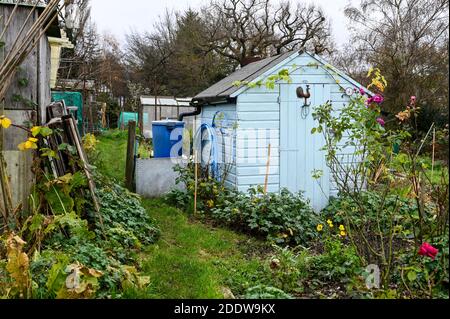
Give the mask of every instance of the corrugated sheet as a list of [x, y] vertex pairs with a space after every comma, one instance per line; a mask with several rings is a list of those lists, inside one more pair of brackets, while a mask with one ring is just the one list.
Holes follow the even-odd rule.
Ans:
[[290, 51], [283, 54], [252, 63], [238, 70], [222, 80], [207, 89], [196, 96], [193, 100], [196, 100], [221, 97], [226, 98], [238, 90], [240, 88], [232, 84], [238, 81], [251, 81], [255, 79], [293, 54], [294, 51]]
[[[162, 97], [162, 96], [156, 98], [158, 107], [159, 106], [176, 107], [189, 107], [191, 102], [192, 98], [188, 97], [183, 98], [169, 97]], [[153, 96], [143, 96], [139, 99], [141, 100], [141, 104], [145, 106], [154, 106], [155, 104], [155, 97]]]

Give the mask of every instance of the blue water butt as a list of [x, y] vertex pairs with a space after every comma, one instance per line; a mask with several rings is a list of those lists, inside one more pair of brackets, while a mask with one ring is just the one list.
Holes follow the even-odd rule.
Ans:
[[[183, 132], [185, 124], [184, 122], [167, 120], [165, 121], [156, 121], [152, 122], [153, 141], [154, 153], [154, 158], [165, 158], [178, 157], [182, 156], [182, 144]], [[173, 151], [173, 153], [171, 149], [177, 147]]]

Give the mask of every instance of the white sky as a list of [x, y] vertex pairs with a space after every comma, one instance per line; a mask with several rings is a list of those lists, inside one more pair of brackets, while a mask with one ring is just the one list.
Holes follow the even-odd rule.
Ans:
[[[197, 8], [209, 1], [207, 0], [129, 0], [125, 1], [121, 0], [91, 0], [92, 12], [92, 18], [101, 33], [107, 32], [113, 34], [121, 41], [125, 41], [125, 35], [132, 30], [140, 31], [151, 31], [159, 16], [163, 15], [166, 9], [173, 10], [181, 10], [189, 8]], [[333, 35], [336, 43], [340, 46], [347, 42], [349, 38], [349, 33], [347, 29], [347, 20], [344, 15], [343, 11], [345, 6], [349, 3], [357, 3], [359, 0], [307, 0], [303, 2], [314, 3], [322, 7], [329, 19], [331, 19], [333, 30]], [[292, 0], [294, 2], [299, 0]]]

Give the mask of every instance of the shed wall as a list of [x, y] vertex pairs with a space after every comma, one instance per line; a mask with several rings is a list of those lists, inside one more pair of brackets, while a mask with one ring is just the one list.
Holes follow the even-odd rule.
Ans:
[[[12, 81], [4, 102], [1, 106], [1, 112], [12, 120], [14, 124], [23, 125], [27, 122], [41, 124], [44, 119], [45, 107], [51, 102], [50, 91], [50, 75], [51, 61], [50, 46], [46, 36], [44, 35], [37, 46], [20, 67]], [[12, 127], [3, 131], [3, 152], [8, 165], [7, 170], [11, 183], [13, 202], [14, 206], [20, 203], [26, 204], [34, 176], [31, 170], [32, 156], [30, 152], [19, 152], [17, 145], [26, 140], [27, 134], [22, 130]], [[0, 49], [0, 62], [4, 59], [8, 53], [30, 11], [30, 7], [18, 7], [14, 17], [4, 37], [5, 46]], [[0, 4], [0, 14], [3, 18], [0, 22], [0, 34], [5, 27], [6, 22], [11, 14], [14, 6]], [[31, 28], [32, 24], [38, 17], [38, 13], [34, 12], [27, 24], [26, 30]], [[26, 35], [25, 31], [22, 36]]]
[[223, 121], [216, 121], [216, 124], [226, 126], [226, 135], [222, 136], [220, 129], [215, 129], [216, 133], [219, 155], [219, 161], [222, 171], [226, 168], [228, 172], [225, 182], [226, 187], [235, 188], [237, 187], [236, 162], [235, 156], [236, 152], [236, 138], [235, 127], [237, 123], [236, 106], [235, 104], [220, 104], [222, 105], [206, 106], [202, 108], [201, 123], [212, 125], [214, 115], [218, 112], [224, 112], [227, 122]]
[[[312, 177], [312, 170], [317, 168], [310, 164], [311, 171], [305, 166], [304, 171], [300, 172], [287, 171], [286, 176], [281, 176], [281, 165], [288, 165], [281, 163], [280, 146], [286, 144], [285, 138], [281, 132], [281, 86], [285, 86], [292, 96], [288, 96], [287, 100], [303, 102], [297, 98], [295, 92], [297, 87], [301, 85], [305, 87], [308, 84], [314, 87], [312, 90], [321, 96], [313, 101], [317, 105], [311, 105], [310, 112], [312, 114], [314, 107], [331, 100], [337, 112], [351, 99], [344, 94], [344, 88], [355, 86], [347, 80], [335, 74], [325, 66], [309, 55], [301, 55], [280, 66], [270, 73], [275, 74], [282, 69], [296, 70], [291, 75], [292, 83], [277, 85], [274, 90], [269, 90], [265, 86], [248, 89], [237, 97], [237, 111], [238, 124], [237, 135], [237, 163], [236, 167], [237, 173], [237, 186], [239, 190], [246, 191], [250, 186], [264, 185], [268, 153], [268, 145], [271, 145], [269, 184], [268, 190], [275, 193], [287, 185], [286, 179], [301, 178], [311, 179], [307, 190], [299, 189], [294, 191], [307, 191], [314, 194], [324, 191], [327, 197], [336, 196], [337, 192], [336, 184], [329, 173], [327, 165], [321, 159], [320, 169], [324, 170], [324, 177], [329, 180], [320, 182], [320, 186]], [[307, 143], [312, 140], [311, 129], [317, 125], [310, 115], [307, 119], [306, 127], [311, 128], [301, 137]], [[320, 149], [324, 144], [316, 145], [318, 149], [305, 155], [305, 161], [311, 163], [315, 162], [315, 154], [321, 154]], [[355, 160], [353, 148], [349, 147], [340, 155], [350, 163]], [[287, 134], [294, 136], [299, 135], [294, 131], [296, 126], [292, 124], [292, 131]], [[318, 187], [326, 187], [322, 191]]]

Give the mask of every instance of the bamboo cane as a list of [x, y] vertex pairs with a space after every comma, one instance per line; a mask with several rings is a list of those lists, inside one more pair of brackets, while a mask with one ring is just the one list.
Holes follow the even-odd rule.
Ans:
[[19, 2], [16, 2], [15, 6], [5, 25], [4, 29], [3, 29], [1, 34], [0, 35], [0, 40], [2, 40], [11, 22], [14, 15], [18, 8], [19, 4]]
[[[18, 37], [15, 40], [8, 54], [0, 66], [0, 78], [3, 80], [0, 86], [0, 100], [3, 100], [7, 90], [18, 67], [34, 49], [42, 37], [57, 17], [55, 10], [57, 11], [59, 0], [51, 0], [47, 5], [43, 12], [33, 24], [26, 34], [23, 39], [19, 39], [23, 32], [37, 5], [33, 7], [26, 20], [20, 29]], [[2, 37], [9, 26], [10, 20], [2, 33]], [[12, 19], [13, 14], [12, 13], [8, 20]], [[17, 2], [15, 6], [19, 6]]]
[[[30, 11], [19, 32], [18, 33], [16, 38], [14, 42], [11, 46], [12, 48], [16, 47], [17, 44], [24, 30], [36, 8], [37, 5], [35, 5]], [[7, 27], [2, 31], [6, 32]], [[8, 56], [4, 59], [8, 58], [9, 54], [8, 52]], [[1, 36], [0, 39], [1, 41]]]
[[[3, 63], [3, 71], [8, 70], [12, 63], [17, 63], [16, 61], [21, 59], [23, 55], [22, 54], [27, 48], [30, 49], [36, 42], [36, 36], [39, 36], [38, 39], [42, 38], [43, 32], [41, 30], [45, 25], [45, 23], [51, 16], [54, 12], [55, 6], [49, 5], [33, 24], [19, 44], [20, 36], [22, 31], [20, 32], [12, 46], [12, 48], [5, 59], [6, 62]], [[35, 8], [34, 6], [26, 20], [22, 26], [22, 29], [26, 27], [28, 20], [31, 16]], [[47, 25], [44, 29], [44, 33], [52, 23], [54, 19], [52, 19]], [[53, 17], [56, 18], [56, 15]], [[0, 76], [2, 75], [0, 72]]]
[[432, 173], [431, 177], [433, 180], [434, 174], [435, 161], [435, 157], [436, 139], [436, 128], [434, 128], [433, 133], [432, 151]]
[[12, 48], [5, 60], [9, 60], [13, 57], [17, 57], [17, 52], [30, 43], [31, 37], [36, 35], [36, 32], [40, 30], [44, 24], [44, 23], [50, 16], [50, 15], [54, 10], [54, 4], [50, 3], [49, 4], [44, 11], [32, 25], [22, 40], [20, 46], [17, 45], [21, 37], [21, 35], [36, 7], [36, 5], [31, 9], [29, 14], [26, 20], [23, 24], [21, 30], [17, 36], [11, 48]]
[[[3, 100], [7, 90], [17, 70], [17, 66], [19, 66], [34, 49], [38, 43], [38, 40], [35, 39], [34, 39], [26, 50], [17, 55], [17, 59], [9, 63], [5, 68], [3, 73], [7, 73], [4, 75], [0, 71], [0, 78], [5, 79], [1, 86], [0, 93], [0, 100]], [[39, 39], [44, 35], [46, 31], [50, 26], [52, 22], [56, 17], [55, 15], [52, 20], [39, 34]]]
[[270, 168], [271, 150], [271, 144], [269, 144], [268, 149], [268, 158], [266, 168], [265, 184], [264, 187], [264, 194], [267, 194], [268, 186], [268, 181], [270, 172]]

